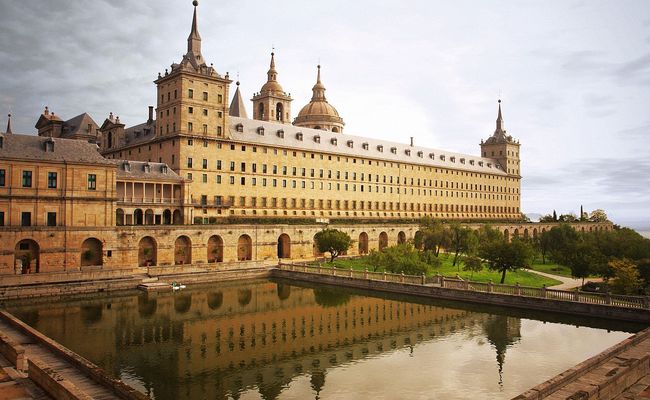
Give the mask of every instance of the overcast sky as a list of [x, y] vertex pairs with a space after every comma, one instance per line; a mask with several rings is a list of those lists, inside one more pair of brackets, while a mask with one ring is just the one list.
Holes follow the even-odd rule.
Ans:
[[[414, 135], [416, 144], [479, 155], [479, 141], [493, 134], [498, 97], [502, 98], [506, 130], [521, 142], [522, 208], [526, 213], [575, 212], [604, 208], [615, 223], [650, 230], [650, 0], [432, 1], [252, 1], [202, 0], [198, 8], [204, 58], [222, 74], [229, 72], [234, 81], [239, 73], [243, 94], [248, 99], [265, 83], [271, 49], [275, 45], [279, 83], [293, 96], [293, 117], [309, 101], [319, 60], [328, 100], [346, 121], [345, 133], [405, 142]], [[14, 132], [35, 134], [34, 125], [45, 105], [66, 120], [87, 111], [99, 125], [111, 111], [129, 126], [146, 121], [148, 105], [155, 105], [155, 78], [185, 53], [192, 12], [191, 0], [128, 0], [36, 0], [22, 1], [0, 0], [0, 120], [4, 131], [7, 113], [12, 112]]]

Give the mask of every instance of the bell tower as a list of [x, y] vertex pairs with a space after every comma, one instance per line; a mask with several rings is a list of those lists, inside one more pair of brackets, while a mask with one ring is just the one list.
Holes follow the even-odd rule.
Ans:
[[500, 166], [503, 171], [512, 176], [520, 177], [520, 157], [519, 153], [520, 147], [520, 143], [505, 131], [501, 108], [501, 100], [498, 100], [498, 114], [496, 122], [496, 128], [494, 134], [486, 140], [481, 142], [481, 156], [487, 158], [493, 158]]
[[285, 93], [282, 87], [277, 80], [277, 71], [275, 66], [274, 53], [272, 51], [271, 56], [270, 68], [267, 73], [267, 81], [262, 87], [259, 93], [256, 93], [252, 99], [253, 103], [253, 119], [289, 124], [291, 123], [291, 105], [292, 99], [289, 94]]

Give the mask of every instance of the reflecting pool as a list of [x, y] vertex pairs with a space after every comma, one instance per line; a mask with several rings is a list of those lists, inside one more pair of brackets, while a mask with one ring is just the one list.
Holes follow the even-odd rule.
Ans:
[[111, 374], [157, 399], [461, 399], [505, 399], [510, 398], [618, 342], [644, 327], [637, 325], [569, 317], [555, 314], [520, 311], [304, 284], [280, 280], [264, 281], [224, 282], [161, 293], [125, 292], [75, 297], [55, 302], [44, 299], [5, 304], [9, 311], [44, 333], [95, 363]]

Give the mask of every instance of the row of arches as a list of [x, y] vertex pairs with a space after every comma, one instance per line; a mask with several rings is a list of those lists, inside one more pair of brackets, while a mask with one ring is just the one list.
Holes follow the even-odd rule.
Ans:
[[173, 212], [169, 209], [164, 210], [161, 215], [156, 215], [153, 209], [149, 209], [143, 210], [139, 208], [134, 210], [132, 213], [126, 213], [123, 209], [119, 208], [116, 211], [116, 217], [115, 221], [117, 226], [130, 225], [172, 225], [170, 224], [178, 225], [183, 223], [182, 215], [180, 210], [174, 210]]
[[[22, 274], [40, 273], [40, 257], [41, 249], [39, 244], [35, 241], [31, 239], [23, 239], [18, 242], [14, 249], [14, 267], [20, 270], [15, 272]], [[84, 240], [81, 245], [80, 260], [81, 267], [88, 266], [99, 266], [103, 265], [103, 243], [99, 239], [91, 237]]]

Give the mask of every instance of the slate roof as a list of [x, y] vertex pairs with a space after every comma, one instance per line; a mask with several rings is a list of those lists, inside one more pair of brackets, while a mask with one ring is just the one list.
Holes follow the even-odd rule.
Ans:
[[[65, 136], [70, 136], [77, 135], [89, 137], [95, 137], [98, 127], [96, 123], [88, 113], [83, 113], [75, 117], [64, 122], [64, 130], [61, 134]], [[86, 131], [89, 123], [92, 127], [91, 132]]]
[[[117, 172], [117, 179], [157, 180], [164, 180], [178, 182], [184, 181], [185, 180], [164, 163], [123, 160], [109, 160], [118, 167]], [[146, 166], [150, 166], [148, 172]]]
[[[500, 175], [507, 175], [494, 159], [446, 151], [375, 139], [301, 127], [296, 126], [236, 117], [231, 117], [229, 129], [230, 137], [237, 141], [261, 145], [276, 146], [305, 151], [324, 152], [351, 157], [361, 157], [396, 162], [416, 164], [432, 167], [447, 168]], [[264, 128], [263, 136], [258, 132], [258, 128]]]
[[[80, 140], [57, 138], [52, 138], [20, 134], [11, 134], [7, 135], [3, 135], [2, 147], [0, 149], [0, 159], [32, 160], [102, 165], [113, 166], [112, 162], [106, 159], [99, 154], [97, 145]], [[50, 140], [54, 142], [53, 151], [45, 151], [45, 142]]]

